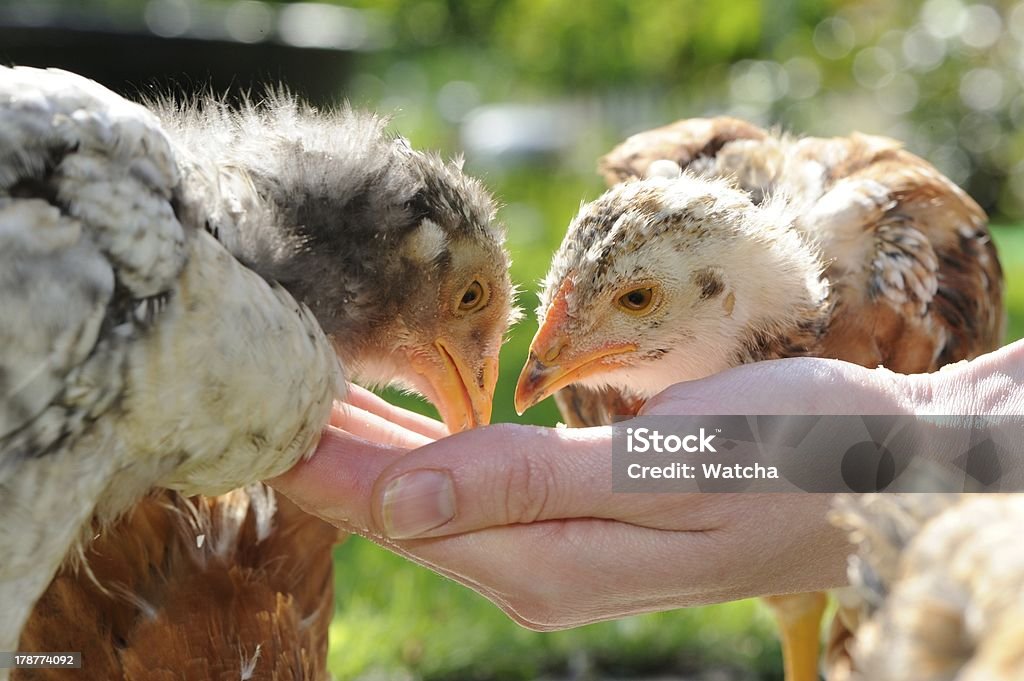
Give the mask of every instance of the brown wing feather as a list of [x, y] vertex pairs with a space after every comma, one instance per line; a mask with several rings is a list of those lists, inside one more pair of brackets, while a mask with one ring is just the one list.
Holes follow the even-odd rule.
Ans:
[[[257, 681], [326, 680], [327, 632], [333, 611], [332, 548], [340, 537], [337, 529], [301, 511], [284, 497], [276, 497], [276, 511], [264, 504], [264, 488], [258, 488], [254, 499], [246, 489], [212, 499], [186, 498], [171, 492], [161, 492], [139, 502], [132, 511], [94, 540], [83, 557], [93, 577], [70, 566], [62, 569], [38, 604], [19, 641], [22, 650], [81, 650], [91, 678], [157, 681], [176, 679], [248, 678]], [[81, 670], [17, 670], [11, 679], [77, 679]], [[273, 511], [271, 525], [260, 525], [259, 517]], [[241, 675], [247, 665], [252, 667], [250, 676]], [[197, 546], [197, 535], [203, 534], [203, 547]]]
[[[829, 212], [845, 211], [842, 219], [803, 226], [820, 237], [836, 302], [831, 324], [817, 354], [871, 366], [883, 365], [900, 373], [930, 372], [952, 362], [972, 358], [999, 347], [1005, 326], [1002, 273], [984, 212], [973, 200], [929, 164], [895, 145], [881, 146], [876, 139], [858, 134], [844, 141], [848, 150], [828, 170], [831, 183], [817, 205], [848, 196], [851, 203], [871, 192], [874, 207], [861, 210], [832, 206]], [[807, 222], [814, 221], [815, 205]], [[850, 249], [851, 240], [862, 246]]]
[[613, 388], [595, 389], [577, 385], [570, 385], [555, 393], [554, 398], [565, 424], [570, 427], [585, 427], [612, 424], [617, 417], [626, 417], [635, 416], [643, 404], [643, 400], [633, 397]]
[[610, 187], [631, 178], [643, 177], [648, 166], [654, 161], [663, 159], [672, 160], [685, 168], [697, 159], [704, 157], [714, 157], [725, 144], [738, 140], [762, 140], [768, 136], [767, 132], [745, 121], [728, 117], [686, 119], [658, 128], [633, 135], [599, 160], [598, 170]]
[[[846, 140], [802, 140], [801, 151], [814, 160], [826, 158], [824, 194], [806, 216], [803, 227], [822, 242], [835, 301], [831, 323], [814, 355], [841, 359], [870, 367], [881, 365], [901, 373], [932, 372], [951, 362], [972, 358], [999, 347], [1005, 328], [1002, 272], [984, 211], [965, 193], [925, 161], [899, 148], [895, 141], [855, 134]], [[825, 655], [829, 678], [848, 678], [851, 667], [850, 651], [857, 625], [852, 613], [841, 607], [832, 623]]]

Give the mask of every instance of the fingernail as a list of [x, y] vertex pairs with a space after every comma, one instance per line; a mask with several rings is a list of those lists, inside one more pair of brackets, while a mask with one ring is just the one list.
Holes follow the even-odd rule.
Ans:
[[455, 499], [452, 479], [447, 472], [432, 470], [418, 470], [401, 475], [388, 484], [383, 494], [382, 514], [386, 533], [390, 538], [401, 539], [414, 537], [450, 521], [455, 516]]

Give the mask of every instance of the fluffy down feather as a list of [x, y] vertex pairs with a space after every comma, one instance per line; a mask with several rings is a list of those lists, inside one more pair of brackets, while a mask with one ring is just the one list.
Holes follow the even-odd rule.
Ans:
[[[583, 424], [572, 412], [589, 401], [588, 412], [608, 411], [600, 403], [621, 401], [620, 389], [647, 396], [674, 382], [696, 378], [742, 362], [799, 355], [830, 357], [905, 373], [932, 371], [943, 365], [979, 355], [998, 346], [1005, 326], [1002, 274], [983, 211], [962, 190], [894, 140], [855, 133], [848, 138], [799, 138], [771, 133], [734, 118], [687, 119], [631, 137], [600, 160], [600, 169], [613, 188], [577, 215], [545, 281], [538, 317], [543, 322], [561, 285], [572, 282], [565, 312], [567, 319], [592, 320], [598, 315], [585, 308], [613, 307], [610, 298], [646, 276], [681, 278], [676, 304], [689, 306], [677, 323], [659, 318], [661, 329], [632, 359], [649, 358], [651, 363], [631, 362], [632, 370], [611, 365], [557, 394], [569, 424]], [[645, 178], [652, 163], [668, 159], [687, 172], [681, 179]], [[642, 319], [623, 327], [637, 334], [647, 333]], [[600, 253], [582, 244], [607, 243]], [[606, 397], [590, 393], [610, 384]], [[568, 332], [586, 335], [582, 327]], [[585, 302], [574, 307], [572, 297]]]

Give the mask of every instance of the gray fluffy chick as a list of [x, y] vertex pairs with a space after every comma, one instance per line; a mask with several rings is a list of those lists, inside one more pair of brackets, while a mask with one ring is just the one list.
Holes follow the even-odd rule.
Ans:
[[51, 70], [0, 67], [0, 457], [0, 650], [15, 650], [22, 624], [34, 602], [93, 519], [110, 520], [153, 486], [211, 496], [282, 472], [312, 451], [345, 379], [405, 385], [432, 399], [453, 431], [488, 421], [501, 337], [513, 312], [507, 261], [491, 198], [455, 164], [413, 151], [405, 141], [387, 136], [381, 119], [347, 109], [320, 113], [281, 94], [233, 113], [214, 100], [152, 112], [74, 74]]
[[353, 377], [372, 384], [399, 384], [426, 396], [438, 407], [450, 429], [457, 430], [488, 422], [502, 333], [516, 316], [502, 232], [494, 221], [495, 202], [478, 181], [463, 174], [460, 161], [446, 163], [436, 156], [412, 150], [406, 140], [385, 134], [385, 119], [346, 108], [320, 112], [280, 90], [238, 112], [211, 98], [180, 105], [168, 100], [152, 106], [187, 163], [186, 190], [204, 210], [205, 226], [243, 263], [269, 280], [279, 282], [312, 311]]

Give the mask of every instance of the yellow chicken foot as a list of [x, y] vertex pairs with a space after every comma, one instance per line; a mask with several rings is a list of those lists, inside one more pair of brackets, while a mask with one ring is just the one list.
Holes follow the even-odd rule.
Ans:
[[818, 670], [820, 646], [820, 633], [822, 617], [827, 604], [827, 595], [821, 592], [769, 596], [763, 599], [773, 612], [779, 627], [783, 651], [785, 681], [817, 681], [819, 677]]

